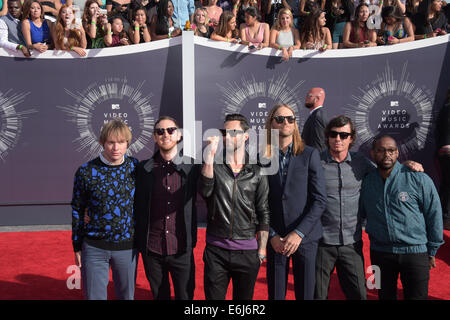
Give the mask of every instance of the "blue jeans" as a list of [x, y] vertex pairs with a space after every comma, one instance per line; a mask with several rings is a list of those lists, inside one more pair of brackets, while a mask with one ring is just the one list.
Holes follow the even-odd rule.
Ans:
[[334, 30], [332, 36], [332, 43], [343, 43], [343, 32], [346, 24], [345, 20], [344, 22], [340, 22], [335, 24]]
[[111, 266], [114, 284], [116, 299], [125, 300], [134, 300], [134, 295], [136, 278], [138, 255], [138, 251], [134, 249], [113, 251], [101, 249], [91, 246], [84, 242], [82, 249], [81, 257], [82, 269], [81, 267], [83, 291], [86, 300], [107, 300], [107, 286], [109, 282], [109, 271]]

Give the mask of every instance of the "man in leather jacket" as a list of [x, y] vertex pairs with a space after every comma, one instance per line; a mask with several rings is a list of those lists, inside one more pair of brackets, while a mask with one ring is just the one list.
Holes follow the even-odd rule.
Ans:
[[256, 164], [250, 164], [245, 149], [245, 143], [248, 139], [248, 131], [249, 127], [246, 118], [239, 114], [230, 114], [225, 117], [224, 127], [221, 131], [226, 152], [224, 159], [214, 159], [220, 138], [215, 136], [209, 138], [209, 145], [205, 151], [205, 161], [200, 178], [199, 189], [200, 193], [206, 200], [208, 212], [207, 217], [206, 246], [203, 259], [205, 264], [204, 277], [205, 299], [220, 300], [225, 300], [230, 277], [233, 281], [233, 300], [252, 300], [256, 280], [261, 263], [265, 260], [269, 226], [268, 187], [267, 176], [261, 174], [261, 167]]

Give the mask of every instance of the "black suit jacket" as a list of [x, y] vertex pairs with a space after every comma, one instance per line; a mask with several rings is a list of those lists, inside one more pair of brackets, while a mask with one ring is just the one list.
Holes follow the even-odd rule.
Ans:
[[[151, 198], [154, 179], [152, 172], [154, 167], [154, 160], [155, 154], [152, 158], [140, 162], [136, 169], [136, 187], [134, 205], [136, 225], [135, 230], [135, 235], [136, 247], [143, 253], [147, 253], [147, 245], [149, 225], [149, 218]], [[196, 206], [197, 184], [201, 169], [201, 165], [195, 164], [192, 158], [186, 157], [182, 157], [182, 163], [176, 165], [176, 169], [180, 174], [182, 178], [182, 191], [184, 195], [184, 213], [186, 241], [186, 248], [179, 248], [180, 252], [184, 252], [195, 247], [197, 239], [197, 217]]]
[[325, 139], [325, 135], [324, 131], [327, 124], [327, 118], [326, 113], [323, 106], [313, 112], [307, 119], [304, 125], [302, 133], [302, 138], [307, 145], [315, 148], [321, 153], [327, 149], [327, 145]]

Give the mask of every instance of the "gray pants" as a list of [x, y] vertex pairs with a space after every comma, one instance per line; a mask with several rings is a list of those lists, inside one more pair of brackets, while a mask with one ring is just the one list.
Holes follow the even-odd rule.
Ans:
[[326, 245], [320, 244], [318, 249], [316, 261], [316, 276], [315, 299], [323, 300], [327, 299], [331, 275], [335, 267], [341, 287], [347, 299], [352, 300], [366, 300], [366, 294], [364, 264], [364, 259], [362, 251], [362, 241], [353, 244], [342, 246]]
[[84, 242], [82, 249], [82, 266], [81, 270], [83, 291], [86, 300], [107, 300], [107, 286], [109, 282], [109, 271], [111, 266], [113, 278], [116, 299], [123, 300], [133, 300], [134, 296], [138, 256], [138, 251], [133, 249], [127, 250], [121, 250], [115, 251], [105, 250], [91, 246]]

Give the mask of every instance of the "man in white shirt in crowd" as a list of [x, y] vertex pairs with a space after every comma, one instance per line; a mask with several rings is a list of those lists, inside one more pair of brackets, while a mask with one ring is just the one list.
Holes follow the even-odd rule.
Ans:
[[29, 57], [30, 53], [26, 46], [24, 45], [25, 41], [24, 41], [21, 29], [20, 19], [22, 11], [22, 5], [20, 0], [9, 0], [7, 6], [8, 4], [8, 14], [4, 16], [0, 17], [0, 47], [6, 49], [14, 51], [20, 51], [25, 55], [23, 56]]

